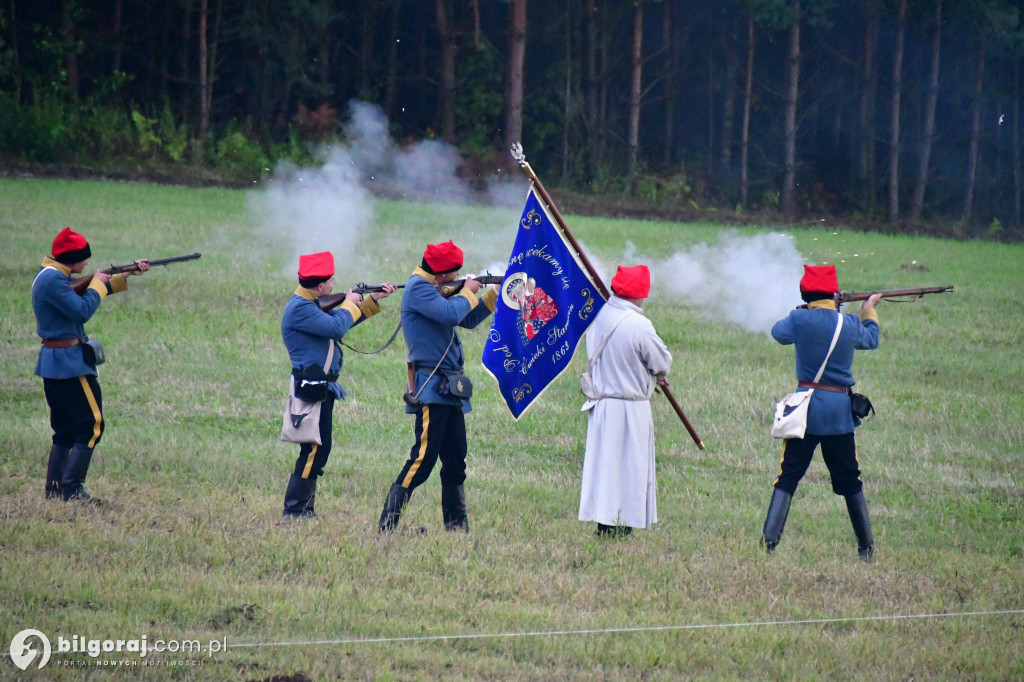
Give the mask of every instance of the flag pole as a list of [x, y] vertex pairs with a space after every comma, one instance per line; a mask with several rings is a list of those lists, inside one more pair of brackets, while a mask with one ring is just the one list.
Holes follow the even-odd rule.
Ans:
[[[514, 159], [521, 167], [554, 217], [560, 229], [569, 242], [601, 293], [606, 300], [610, 297], [610, 293], [569, 228], [540, 180], [527, 161], [521, 143], [515, 142], [511, 149], [511, 154]], [[668, 386], [667, 380], [660, 379], [658, 386], [678, 416], [699, 450], [704, 450], [705, 446], [686, 416], [681, 406]]]

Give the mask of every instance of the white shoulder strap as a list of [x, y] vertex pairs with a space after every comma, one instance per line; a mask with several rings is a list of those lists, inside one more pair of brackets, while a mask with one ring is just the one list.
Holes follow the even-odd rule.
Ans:
[[597, 360], [611, 336], [617, 328], [628, 316], [630, 312], [626, 312], [616, 323], [602, 341], [596, 350], [593, 356], [589, 358], [586, 371], [589, 373], [593, 368]]
[[332, 361], [335, 347], [335, 342], [333, 339], [329, 341], [329, 348], [325, 364], [323, 369], [325, 374], [329, 374], [329, 370]]
[[39, 276], [46, 270], [52, 270], [56, 271], [57, 269], [52, 266], [47, 266], [40, 269], [33, 281], [32, 286], [33, 290]]
[[822, 376], [830, 356], [835, 347], [841, 332], [844, 317], [841, 312], [837, 311], [838, 315], [837, 325], [831, 341], [830, 346], [823, 362], [813, 380], [814, 383], [818, 383]]

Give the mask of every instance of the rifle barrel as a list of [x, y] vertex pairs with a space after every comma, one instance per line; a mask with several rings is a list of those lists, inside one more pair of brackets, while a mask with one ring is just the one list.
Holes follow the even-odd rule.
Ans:
[[927, 294], [937, 294], [955, 290], [953, 285], [945, 285], [943, 286], [870, 291], [854, 292], [841, 292], [838, 296], [838, 301], [842, 303], [865, 300], [875, 294], [881, 294], [883, 299], [887, 299], [895, 297], [911, 297], [920, 298]]
[[[160, 259], [149, 260], [149, 266], [160, 265], [167, 265], [173, 263], [194, 260], [201, 258], [201, 253], [196, 252], [191, 254]], [[95, 273], [93, 273], [72, 280], [72, 288], [77, 293], [82, 294], [89, 285]], [[138, 269], [138, 263], [133, 261], [132, 263], [121, 265], [113, 265], [107, 269], [98, 271], [108, 274], [118, 274]]]

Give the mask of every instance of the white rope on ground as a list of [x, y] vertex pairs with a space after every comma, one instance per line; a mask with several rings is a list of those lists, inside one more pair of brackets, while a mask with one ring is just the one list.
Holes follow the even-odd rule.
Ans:
[[248, 648], [290, 646], [309, 646], [409, 642], [423, 642], [447, 640], [469, 640], [559, 636], [624, 633], [695, 630], [829, 624], [859, 622], [913, 620], [1014, 615], [1024, 614], [1024, 609], [945, 613], [846, 617], [774, 621], [763, 621], [654, 626], [618, 627], [609, 628], [492, 633], [474, 633], [439, 635], [330, 639], [287, 642], [272, 642], [228, 644], [227, 648]]

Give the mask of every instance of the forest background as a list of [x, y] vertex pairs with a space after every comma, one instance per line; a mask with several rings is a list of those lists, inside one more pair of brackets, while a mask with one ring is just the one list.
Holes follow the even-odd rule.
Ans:
[[249, 185], [273, 174], [282, 162], [303, 165], [320, 162], [339, 141], [353, 102], [371, 103], [384, 113], [393, 138], [409, 146], [429, 139], [457, 156], [462, 178], [483, 183], [510, 171], [507, 147], [521, 139], [537, 172], [559, 190], [567, 211], [651, 217], [815, 221], [831, 216], [872, 229], [1009, 240], [1022, 238], [1020, 62], [1024, 47], [1020, 0], [743, 0], [718, 1], [628, 0], [361, 0], [118, 0], [5, 1], [0, 11], [0, 165], [8, 175], [50, 174], [162, 179], [181, 183]]

